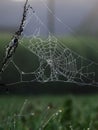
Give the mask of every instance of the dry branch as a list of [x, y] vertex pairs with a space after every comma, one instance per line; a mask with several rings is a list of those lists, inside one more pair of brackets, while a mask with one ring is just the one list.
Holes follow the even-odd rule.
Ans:
[[27, 15], [28, 10], [30, 6], [28, 4], [28, 0], [26, 0], [25, 4], [24, 5], [23, 15], [22, 18], [18, 31], [14, 32], [16, 33], [14, 34], [12, 39], [8, 46], [7, 46], [4, 59], [2, 63], [1, 73], [2, 73], [10, 62], [12, 57], [15, 52], [17, 47], [18, 47], [19, 41], [20, 38], [24, 29], [24, 26]]

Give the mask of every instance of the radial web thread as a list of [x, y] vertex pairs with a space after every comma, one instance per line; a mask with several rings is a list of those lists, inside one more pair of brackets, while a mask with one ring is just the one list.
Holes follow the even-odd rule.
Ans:
[[[21, 46], [26, 49], [32, 53], [33, 57], [36, 56], [38, 60], [38, 66], [35, 71], [32, 68], [32, 72], [24, 72], [17, 64], [14, 60], [14, 56], [11, 60], [9, 64], [6, 65], [6, 67], [5, 72], [10, 63], [11, 65], [12, 64], [15, 68], [19, 74], [19, 81], [15, 82], [8, 83], [8, 85], [13, 85], [18, 83], [33, 82], [43, 82], [41, 83], [48, 82], [64, 82], [75, 83], [81, 85], [92, 85], [97, 86], [98, 84], [97, 80], [96, 73], [93, 68], [96, 66], [98, 66], [98, 64], [93, 61], [90, 60], [83, 57], [69, 48], [55, 36], [50, 33], [48, 29], [37, 14], [37, 13], [31, 10], [29, 12], [26, 20], [25, 23], [24, 31], [23, 32], [22, 37], [20, 40], [20, 46]], [[43, 38], [40, 37], [42, 37], [41, 34], [43, 33], [43, 29], [45, 34], [47, 31], [47, 37]], [[32, 77], [32, 79], [28, 80], [24, 80], [24, 77], [27, 76], [27, 75]], [[54, 16], [60, 23], [64, 23], [55, 16]], [[24, 42], [27, 41], [27, 43]]]

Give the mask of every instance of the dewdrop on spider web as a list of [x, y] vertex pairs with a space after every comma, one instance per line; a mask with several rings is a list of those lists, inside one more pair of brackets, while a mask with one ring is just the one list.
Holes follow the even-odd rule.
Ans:
[[[94, 62], [83, 57], [69, 48], [55, 36], [52, 35], [49, 31], [44, 23], [34, 10], [33, 12], [33, 10], [32, 7], [28, 6], [30, 9], [28, 14], [25, 20], [24, 27], [22, 33], [23, 36], [22, 39], [19, 39], [20, 46], [21, 46], [29, 52], [31, 53], [33, 58], [35, 56], [38, 62], [34, 70], [33, 68], [34, 64], [33, 63], [32, 70], [33, 71], [27, 72], [26, 72], [20, 68], [12, 59], [12, 63], [16, 69], [20, 76], [20, 78], [19, 82], [17, 82], [9, 84], [9, 85], [13, 85], [19, 83], [42, 82], [40, 83], [51, 82], [62, 82], [75, 83], [79, 85], [97, 85], [95, 78], [96, 74], [95, 73], [92, 69], [90, 70], [91, 67], [95, 66], [95, 64]], [[48, 36], [45, 39], [41, 37], [42, 31], [43, 29], [48, 32]], [[31, 76], [30, 80], [29, 80], [23, 78], [27, 76]], [[35, 60], [31, 62], [36, 62], [36, 60]], [[26, 39], [27, 43], [25, 43], [25, 41]]]
[[[39, 60], [39, 67], [35, 70], [33, 72], [27, 73], [23, 72], [22, 75], [34, 75], [35, 79], [32, 79], [31, 82], [33, 82], [33, 80], [40, 82], [51, 82], [56, 81], [67, 82], [83, 84], [91, 84], [90, 81], [91, 82], [95, 75], [95, 72], [89, 72], [89, 67], [90, 67], [94, 64], [93, 62], [86, 59], [74, 52], [57, 39], [55, 36], [50, 36], [50, 34], [48, 38], [44, 40], [39, 37], [35, 36], [32, 36], [32, 37], [27, 45], [25, 47], [24, 43], [20, 44], [33, 54], [37, 56]], [[39, 20], [39, 21], [40, 26], [43, 23], [38, 19], [39, 18], [35, 15], [38, 21]], [[86, 79], [88, 82], [89, 83], [86, 83]], [[80, 63], [78, 66], [78, 62]], [[47, 75], [47, 71], [48, 69], [48, 73]]]

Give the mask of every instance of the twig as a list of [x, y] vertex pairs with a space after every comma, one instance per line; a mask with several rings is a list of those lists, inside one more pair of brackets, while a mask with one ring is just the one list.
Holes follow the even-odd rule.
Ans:
[[2, 63], [1, 72], [0, 70], [1, 73], [4, 72], [4, 71], [9, 63], [11, 62], [11, 59], [16, 50], [17, 46], [18, 48], [19, 40], [20, 38], [24, 29], [24, 26], [27, 15], [28, 10], [30, 6], [28, 5], [27, 7], [28, 1], [29, 0], [26, 0], [25, 4], [24, 5], [23, 15], [20, 26], [18, 30], [19, 31], [16, 31], [11, 41], [7, 47], [6, 50], [4, 59]]

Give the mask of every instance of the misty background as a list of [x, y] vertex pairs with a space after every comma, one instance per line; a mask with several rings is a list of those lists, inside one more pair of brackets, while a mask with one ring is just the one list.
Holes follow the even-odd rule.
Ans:
[[[98, 63], [98, 54], [97, 47], [98, 49], [97, 37], [93, 39], [91, 38], [93, 37], [87, 37], [87, 35], [96, 36], [98, 36], [98, 0], [29, 0], [30, 4], [33, 8], [38, 16], [52, 34], [55, 34], [59, 36], [62, 35], [64, 36], [68, 34], [72, 34], [73, 32], [82, 36], [84, 35], [86, 37], [81, 37], [77, 40], [72, 37], [67, 38], [63, 39], [63, 37], [60, 37], [63, 42], [70, 48], [77, 53], [88, 59], [89, 59]], [[7, 72], [3, 73], [3, 79], [1, 82], [1, 90], [5, 92], [6, 90], [13, 93], [13, 92], [18, 93], [27, 93], [32, 92], [36, 94], [41, 93], [47, 93], [45, 92], [52, 93], [63, 93], [68, 92], [79, 93], [98, 92], [98, 86], [97, 89], [93, 87], [91, 89], [88, 87], [85, 88], [82, 86], [79, 87], [79, 85], [73, 84], [53, 83], [53, 84], [46, 83], [45, 86], [47, 86], [43, 88], [44, 84], [34, 83], [32, 88], [32, 84], [24, 85], [19, 85], [23, 87], [20, 89], [18, 84], [14, 87], [10, 86], [9, 88], [3, 87], [3, 85], [2, 84], [13, 81], [20, 81], [20, 77], [18, 72], [14, 68], [15, 67], [11, 66], [12, 68], [9, 67]], [[16, 31], [20, 25], [20, 24], [22, 17], [25, 0], [0, 0], [0, 32], [16, 32]], [[33, 67], [37, 59], [35, 56], [36, 60], [32, 58], [32, 62], [31, 59], [32, 55], [28, 53], [27, 53], [25, 49], [19, 48], [16, 54], [16, 60], [18, 67], [22, 68], [28, 68]], [[0, 40], [1, 40], [0, 49], [2, 50], [0, 56], [3, 57], [5, 44], [9, 44], [5, 41], [9, 40], [7, 39], [1, 35]], [[33, 22], [36, 21], [35, 17], [32, 17], [32, 22], [29, 22], [29, 24], [26, 29], [27, 33], [28, 31], [32, 32], [32, 27], [35, 31], [34, 25], [38, 25]], [[96, 72], [96, 81], [98, 81], [98, 66], [94, 66], [91, 70], [94, 69], [94, 72]], [[47, 33], [44, 27], [42, 33], [43, 36], [46, 32]], [[29, 90], [28, 86], [30, 86]], [[67, 86], [69, 87], [64, 87]], [[13, 67], [13, 71], [12, 70]]]
[[[92, 35], [97, 35], [98, 29], [98, 0], [30, 0], [30, 3], [33, 8], [36, 12], [37, 14], [43, 22], [47, 27], [51, 33], [56, 33], [54, 34], [62, 35], [73, 32], [74, 31], [78, 32], [78, 33], [83, 35], [87, 34]], [[18, 28], [22, 17], [23, 9], [24, 4], [25, 0], [22, 1], [22, 0], [0, 0], [0, 31], [9, 31], [16, 30], [17, 26]], [[64, 25], [57, 20], [54, 16], [55, 15], [55, 16], [60, 19], [65, 25]], [[48, 7], [50, 8], [54, 15], [50, 14]]]

